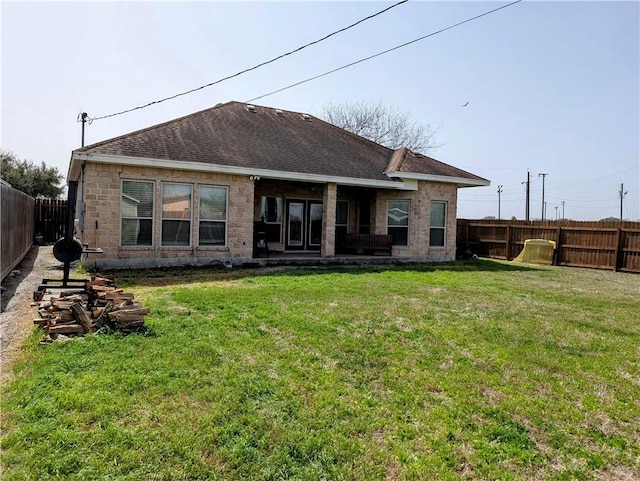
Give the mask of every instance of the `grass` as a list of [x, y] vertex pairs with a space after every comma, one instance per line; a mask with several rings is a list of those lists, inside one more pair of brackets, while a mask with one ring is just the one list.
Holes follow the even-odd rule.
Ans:
[[460, 480], [575, 480], [640, 478], [640, 276], [552, 267], [529, 268], [482, 260], [451, 265], [307, 269], [268, 272], [183, 270], [118, 273], [118, 285], [130, 291], [153, 313], [145, 319], [151, 331], [146, 335], [97, 335], [41, 346], [37, 331], [28, 341], [14, 381], [2, 390], [2, 458], [5, 480], [234, 480]]

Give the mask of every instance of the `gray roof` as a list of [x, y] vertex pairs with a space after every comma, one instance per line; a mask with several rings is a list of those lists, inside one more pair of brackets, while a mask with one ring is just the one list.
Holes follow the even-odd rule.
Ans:
[[407, 149], [392, 150], [309, 115], [260, 106], [250, 109], [246, 104], [233, 101], [170, 121], [78, 149], [74, 153], [103, 154], [128, 157], [191, 162], [304, 174], [372, 180], [390, 181], [384, 172], [390, 170], [409, 173], [451, 177], [489, 183], [485, 179], [426, 156], [415, 154]]

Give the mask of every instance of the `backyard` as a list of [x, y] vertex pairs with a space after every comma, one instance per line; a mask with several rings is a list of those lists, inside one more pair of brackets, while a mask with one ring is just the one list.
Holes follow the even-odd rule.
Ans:
[[640, 480], [640, 276], [582, 269], [517, 265], [498, 261], [476, 260], [446, 265], [417, 265], [283, 269], [182, 269], [115, 273], [117, 282], [149, 309], [146, 334], [101, 333], [42, 346], [42, 331], [33, 330], [15, 366], [15, 377], [2, 391], [2, 479], [9, 480], [449, 480]]

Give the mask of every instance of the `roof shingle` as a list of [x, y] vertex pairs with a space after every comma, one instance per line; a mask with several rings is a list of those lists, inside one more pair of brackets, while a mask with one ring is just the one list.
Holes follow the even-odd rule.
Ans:
[[456, 177], [473, 180], [485, 180], [479, 177], [428, 157], [417, 155], [407, 149], [399, 153], [311, 116], [291, 111], [277, 111], [269, 107], [255, 106], [255, 111], [250, 111], [245, 104], [233, 101], [144, 129], [78, 149], [74, 152], [201, 163], [237, 167], [371, 180], [390, 180], [384, 173], [389, 169], [400, 172]]

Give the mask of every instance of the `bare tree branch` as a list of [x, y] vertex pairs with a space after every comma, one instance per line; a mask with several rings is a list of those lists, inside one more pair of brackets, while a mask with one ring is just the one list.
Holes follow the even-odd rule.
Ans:
[[328, 122], [387, 147], [394, 149], [406, 147], [416, 152], [428, 153], [440, 146], [436, 142], [437, 129], [433, 128], [430, 124], [420, 124], [412, 120], [408, 112], [399, 112], [396, 107], [386, 105], [381, 102], [371, 103], [361, 101], [353, 103], [328, 103], [323, 107], [321, 117]]

